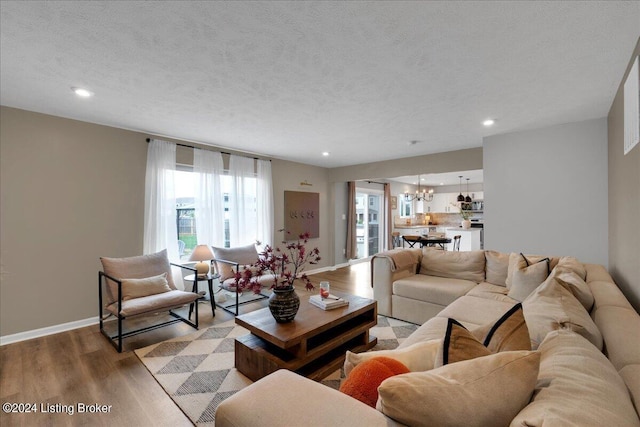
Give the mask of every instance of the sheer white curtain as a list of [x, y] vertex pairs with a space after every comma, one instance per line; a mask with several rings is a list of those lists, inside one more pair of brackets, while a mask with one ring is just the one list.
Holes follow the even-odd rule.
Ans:
[[154, 253], [166, 248], [170, 260], [179, 260], [178, 250], [176, 216], [175, 180], [176, 158], [176, 144], [154, 139], [148, 145], [145, 187], [145, 205], [143, 250], [145, 254]]
[[267, 160], [257, 160], [257, 198], [256, 202], [257, 208], [257, 239], [262, 243], [263, 247], [268, 244], [274, 246], [273, 237], [274, 224], [273, 215], [273, 194], [272, 183], [271, 162]]
[[230, 218], [229, 228], [230, 230], [230, 247], [247, 245], [256, 241], [258, 237], [257, 232], [256, 191], [256, 178], [254, 166], [254, 159], [242, 156], [230, 155], [229, 172], [231, 179], [231, 188], [229, 194]]
[[194, 149], [193, 171], [195, 175], [195, 195], [194, 199], [196, 230], [198, 244], [206, 244], [210, 246], [224, 247], [224, 218], [223, 197], [221, 187], [221, 180], [224, 173], [222, 153], [201, 149]]

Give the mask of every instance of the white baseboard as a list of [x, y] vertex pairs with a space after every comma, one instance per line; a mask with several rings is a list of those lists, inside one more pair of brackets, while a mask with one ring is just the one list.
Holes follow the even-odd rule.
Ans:
[[[97, 316], [90, 318], [61, 324], [9, 335], [4, 336], [0, 336], [0, 346], [54, 334], [80, 328], [88, 326], [99, 324], [99, 319]], [[307, 271], [305, 272], [309, 275], [316, 274], [327, 271], [332, 271], [338, 268], [349, 266], [351, 264], [346, 263], [338, 265], [325, 267]]]
[[0, 346], [14, 343], [31, 339], [54, 334], [97, 324], [100, 322], [98, 316], [90, 318], [66, 323], [23, 332], [4, 336], [0, 336]]

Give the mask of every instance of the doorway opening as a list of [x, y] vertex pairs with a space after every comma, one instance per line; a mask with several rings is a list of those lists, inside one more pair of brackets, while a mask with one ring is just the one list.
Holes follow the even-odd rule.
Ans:
[[384, 226], [385, 222], [384, 203], [384, 192], [380, 190], [358, 188], [356, 192], [356, 235], [357, 259], [362, 259], [370, 257], [384, 250]]

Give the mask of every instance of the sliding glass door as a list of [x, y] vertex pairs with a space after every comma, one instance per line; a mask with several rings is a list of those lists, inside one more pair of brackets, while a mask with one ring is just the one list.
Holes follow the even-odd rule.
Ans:
[[356, 229], [357, 255], [358, 259], [370, 257], [384, 250], [384, 193], [378, 190], [358, 188], [356, 194], [356, 214], [357, 218]]

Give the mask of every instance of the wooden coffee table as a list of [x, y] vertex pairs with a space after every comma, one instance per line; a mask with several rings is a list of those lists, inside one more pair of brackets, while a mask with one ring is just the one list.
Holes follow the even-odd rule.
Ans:
[[300, 308], [293, 322], [280, 324], [275, 321], [268, 308], [262, 309], [238, 316], [235, 323], [249, 330], [250, 334], [235, 338], [235, 367], [251, 380], [255, 381], [279, 369], [288, 369], [314, 380], [319, 381], [341, 367], [344, 362], [346, 351], [361, 352], [376, 346], [377, 338], [369, 335], [369, 329], [377, 324], [377, 303], [373, 300], [352, 295], [332, 292], [336, 295], [349, 300], [349, 305], [332, 310], [325, 311], [309, 303], [310, 294], [300, 293]]

